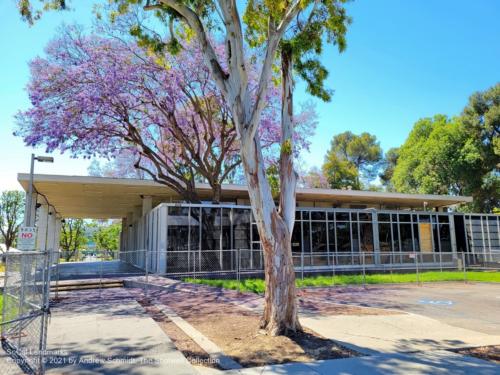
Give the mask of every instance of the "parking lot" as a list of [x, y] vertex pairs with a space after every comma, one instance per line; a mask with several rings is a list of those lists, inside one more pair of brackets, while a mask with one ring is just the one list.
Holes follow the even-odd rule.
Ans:
[[414, 313], [438, 320], [449, 325], [494, 335], [500, 334], [500, 285], [491, 283], [448, 283], [428, 283], [421, 286], [416, 285], [382, 285], [362, 287], [310, 288], [300, 291], [301, 296], [305, 299], [383, 308]]

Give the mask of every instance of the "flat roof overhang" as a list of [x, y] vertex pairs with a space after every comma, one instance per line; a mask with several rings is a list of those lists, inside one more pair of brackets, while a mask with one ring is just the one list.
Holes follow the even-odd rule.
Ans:
[[[171, 189], [163, 185], [150, 180], [79, 176], [50, 175], [36, 174], [34, 178], [34, 187], [37, 192], [45, 197], [64, 218], [89, 218], [102, 219], [126, 217], [128, 213], [141, 206], [143, 196], [152, 196], [155, 203], [179, 201], [179, 195]], [[426, 201], [429, 208], [451, 206], [456, 204], [472, 202], [472, 197], [458, 196], [411, 194], [349, 190], [297, 188], [297, 200], [307, 202], [321, 202], [335, 204], [349, 203], [354, 204], [378, 204], [414, 208], [422, 208]], [[248, 199], [247, 187], [243, 185], [225, 184], [222, 188], [222, 201], [229, 201], [239, 199]], [[201, 200], [211, 200], [211, 187], [207, 184], [197, 184], [197, 190]], [[17, 178], [24, 190], [28, 192], [29, 174], [20, 173]]]

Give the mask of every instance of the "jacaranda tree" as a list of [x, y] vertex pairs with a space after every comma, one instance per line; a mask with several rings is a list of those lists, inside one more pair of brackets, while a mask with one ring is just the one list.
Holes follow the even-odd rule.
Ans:
[[[17, 116], [19, 127], [16, 134], [22, 136], [28, 145], [45, 144], [49, 152], [56, 148], [76, 155], [112, 157], [129, 162], [145, 175], [170, 187], [189, 202], [200, 202], [194, 186], [196, 181], [208, 182], [213, 190], [213, 202], [219, 202], [222, 184], [240, 167], [239, 143], [232, 115], [203, 62], [200, 51], [195, 47], [183, 51], [174, 56], [168, 55], [162, 60], [145, 52], [135, 42], [84, 34], [77, 28], [71, 27], [61, 31], [62, 35], [51, 42], [46, 50], [47, 57], [34, 59], [31, 63], [31, 80], [28, 86], [32, 107]], [[275, 163], [280, 134], [279, 112], [280, 90], [272, 84], [267, 93], [268, 106], [263, 111], [259, 132], [267, 151], [265, 156]], [[315, 129], [315, 111], [308, 107], [299, 116], [295, 127], [296, 153], [309, 146], [308, 137]]]

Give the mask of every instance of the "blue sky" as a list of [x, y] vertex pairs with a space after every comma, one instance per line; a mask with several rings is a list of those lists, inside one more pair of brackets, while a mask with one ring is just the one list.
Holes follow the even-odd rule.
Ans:
[[[320, 126], [312, 140], [311, 153], [302, 155], [306, 164], [320, 166], [333, 134], [348, 130], [358, 133], [366, 131], [377, 135], [384, 149], [400, 145], [405, 139], [412, 126], [420, 118], [440, 113], [455, 115], [461, 111], [471, 93], [488, 88], [500, 80], [500, 1], [492, 0], [465, 1], [461, 0], [421, 1], [383, 0], [379, 1], [359, 0], [348, 4], [349, 13], [354, 18], [348, 34], [348, 49], [340, 56], [333, 48], [326, 51], [322, 60], [330, 71], [328, 86], [336, 91], [331, 103], [322, 103], [316, 100]], [[0, 47], [3, 55], [0, 61], [0, 190], [18, 188], [16, 173], [28, 171], [31, 149], [24, 146], [20, 140], [11, 135], [14, 127], [13, 114], [29, 105], [24, 88], [29, 78], [27, 62], [37, 55], [43, 54], [43, 48], [54, 35], [62, 22], [88, 25], [92, 22], [91, 1], [74, 0], [77, 11], [47, 15], [31, 29], [17, 15], [14, 0], [5, 0], [0, 3]], [[55, 154], [56, 162], [52, 165], [37, 164], [37, 173], [86, 174], [89, 162]], [[299, 83], [296, 88], [297, 102], [307, 100], [303, 85]]]

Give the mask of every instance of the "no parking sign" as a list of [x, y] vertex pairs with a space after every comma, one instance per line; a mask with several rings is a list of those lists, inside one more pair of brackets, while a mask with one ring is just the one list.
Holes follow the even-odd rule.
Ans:
[[19, 232], [18, 238], [17, 245], [18, 250], [31, 251], [36, 249], [36, 227], [20, 227]]

